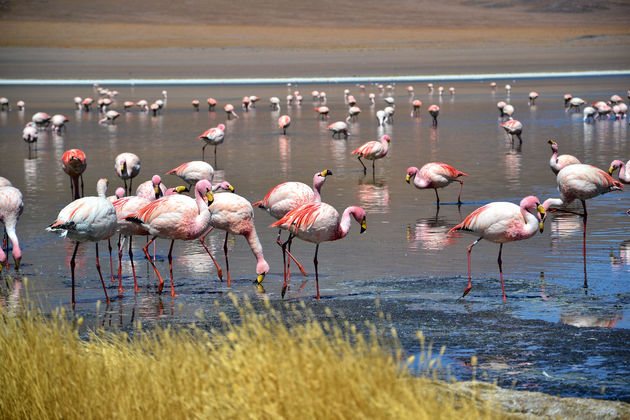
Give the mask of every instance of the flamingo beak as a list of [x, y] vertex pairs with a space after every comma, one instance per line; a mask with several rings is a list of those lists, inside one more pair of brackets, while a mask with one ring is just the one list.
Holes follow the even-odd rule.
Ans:
[[361, 223], [361, 228], [360, 233], [362, 233], [366, 231], [367, 227], [366, 219], [364, 217]]
[[610, 166], [608, 171], [610, 175], [612, 175], [615, 169], [615, 167], [614, 166]]
[[546, 217], [546, 212], [543, 206], [539, 204], [537, 208], [541, 216], [539, 224], [539, 229], [540, 233], [543, 233], [544, 229], [544, 221]]
[[259, 284], [260, 285], [263, 281], [265, 277], [265, 273], [264, 273], [257, 275], [257, 279], [256, 280], [257, 284]]
[[228, 188], [230, 192], [234, 192], [235, 190], [235, 188], [230, 184], [229, 183]]
[[214, 200], [213, 195], [211, 191], [209, 191], [206, 193], [206, 197], [208, 201], [208, 206], [210, 206], [213, 202]]
[[548, 140], [548, 144], [549, 144], [551, 145], [556, 144], [554, 140], [550, 139]]
[[125, 171], [125, 164], [122, 164], [120, 167], [120, 169], [121, 173]]
[[409, 183], [410, 183], [411, 176], [408, 174], [406, 176], [406, 182]]
[[323, 171], [319, 174], [324, 177], [331, 175], [333, 175], [332, 171], [327, 169]]
[[189, 189], [185, 186], [179, 186], [175, 187], [175, 189], [177, 192], [178, 193], [189, 192]]
[[160, 196], [160, 191], [159, 186], [155, 185], [157, 186], [154, 186], [154, 188], [155, 196], [158, 197]]

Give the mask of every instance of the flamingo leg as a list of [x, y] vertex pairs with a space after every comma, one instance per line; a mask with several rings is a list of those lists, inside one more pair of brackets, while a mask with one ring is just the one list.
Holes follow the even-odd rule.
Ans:
[[224, 243], [224, 248], [223, 246], [224, 251], [226, 267], [227, 279], [228, 286], [231, 286], [231, 280], [229, 270], [228, 251], [228, 243], [227, 245], [229, 233], [227, 231]]
[[436, 197], [437, 205], [439, 208], [440, 201], [438, 193], [437, 188], [434, 188], [435, 193]]
[[482, 238], [480, 237], [467, 247], [468, 259], [468, 268], [469, 280], [468, 285], [463, 294], [462, 297], [466, 296], [471, 289], [472, 285], [471, 284], [471, 253], [472, 249]]
[[111, 282], [115, 282], [116, 281], [113, 274], [113, 267], [112, 252], [112, 248], [110, 239], [108, 237], [108, 245], [110, 264], [110, 280]]
[[500, 274], [500, 278], [503, 296], [503, 300], [506, 301], [506, 297], [505, 292], [503, 279], [502, 264], [501, 253], [502, 255], [502, 248], [503, 244], [501, 242], [498, 256], [498, 260], [497, 260], [499, 268]]
[[207, 142], [202, 148], [202, 160], [204, 160], [205, 153], [205, 149], [207, 145]]
[[375, 171], [375, 159], [374, 161], [373, 159], [372, 164], [373, 174]]
[[82, 174], [80, 175], [81, 185], [81, 197], [84, 197], [84, 184]]
[[318, 261], [317, 256], [318, 254], [319, 244], [320, 243], [316, 244], [316, 248], [313, 263], [314, 261], [314, 265], [316, 276], [316, 286], [317, 296], [317, 300], [320, 300], [320, 296], [318, 278]]
[[[302, 264], [291, 254], [290, 249], [290, 242], [289, 245], [288, 250], [284, 249], [282, 253], [286, 252], [290, 259], [294, 261], [294, 262], [298, 267], [303, 276], [307, 277], [308, 275], [305, 270]], [[279, 230], [276, 243], [281, 247], [283, 247], [283, 243], [280, 240], [280, 238], [281, 230]]]
[[101, 271], [100, 266], [98, 248], [98, 242], [95, 243], [96, 257], [96, 266], [102, 285], [105, 295], [107, 304], [108, 303], [110, 302], [104, 282]]
[[366, 166], [364, 164], [361, 159], [361, 156], [358, 156], [358, 159], [362, 166], [363, 166], [363, 171], [365, 175], [367, 171], [367, 170]]
[[134, 290], [136, 294], [140, 290], [138, 286], [137, 281], [134, 264], [133, 258], [132, 245], [132, 237], [134, 236], [129, 236], [129, 256], [131, 264], [133, 276], [134, 278]]
[[463, 181], [459, 181], [460, 185], [460, 188], [458, 196], [458, 206], [461, 206], [462, 202], [461, 200], [461, 196], [463, 188]]
[[223, 276], [221, 267], [220, 267], [205, 243], [205, 238], [214, 228], [215, 227], [211, 227], [200, 239], [200, 241], [206, 251], [211, 258], [217, 269], [217, 272], [219, 277], [221, 281]]
[[174, 297], [179, 296], [175, 293], [174, 288], [173, 274], [172, 267], [172, 252], [174, 244], [174, 240], [172, 240], [171, 243], [169, 250], [168, 258], [169, 264], [169, 268], [171, 284], [171, 296]]
[[584, 200], [582, 200], [583, 210], [584, 210], [583, 227], [583, 256], [584, 278], [584, 286], [583, 286], [586, 290], [588, 287], [587, 279], [586, 256], [586, 241], [587, 219], [587, 215], [586, 204]]
[[73, 311], [75, 307], [75, 268], [76, 264], [75, 261], [76, 256], [79, 246], [80, 242], [76, 241], [75, 246], [72, 257], [70, 263], [71, 270], [72, 286], [71, 298], [72, 306]]
[[161, 294], [163, 288], [164, 282], [158, 270], [150, 256], [148, 252], [148, 247], [157, 237], [158, 236], [154, 236], [151, 240], [149, 240], [143, 248], [143, 251], [153, 268], [158, 278], [159, 282], [158, 289], [158, 293]]
[[217, 145], [215, 145], [214, 148], [214, 165], [216, 169], [217, 166]]
[[119, 261], [118, 270], [118, 278], [119, 282], [118, 286], [119, 296], [120, 294], [121, 296], [124, 291], [122, 287], [122, 251], [123, 245], [121, 245], [121, 235], [119, 234], [118, 242], [117, 246], [118, 250], [118, 257]]

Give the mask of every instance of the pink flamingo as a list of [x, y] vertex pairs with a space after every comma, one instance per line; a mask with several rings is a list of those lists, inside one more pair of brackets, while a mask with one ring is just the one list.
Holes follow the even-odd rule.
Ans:
[[199, 112], [199, 107], [200, 103], [199, 100], [195, 100], [197, 99], [193, 100], [192, 99], [191, 103], [195, 111]]
[[209, 97], [211, 98], [207, 98], [208, 109], [209, 113], [210, 111], [214, 111], [214, 109], [217, 104], [217, 100], [213, 98]]
[[50, 115], [44, 112], [37, 112], [32, 116], [32, 120], [36, 125], [38, 129], [42, 129], [48, 127], [50, 123], [51, 117]]
[[439, 162], [433, 162], [423, 165], [420, 170], [416, 167], [410, 167], [407, 169], [406, 182], [409, 183], [413, 179], [413, 184], [416, 188], [421, 189], [433, 188], [435, 192], [438, 208], [440, 201], [437, 189], [446, 187], [454, 181], [460, 182], [460, 187], [457, 204], [461, 206], [461, 195], [463, 187], [463, 180], [458, 179], [460, 176], [469, 176], [447, 164]]
[[29, 150], [29, 154], [30, 156], [31, 148], [31, 144], [36, 143], [38, 139], [38, 131], [35, 124], [31, 122], [24, 127], [23, 132], [23, 140], [28, 144]]
[[264, 257], [262, 249], [254, 224], [254, 215], [253, 208], [250, 202], [244, 198], [236, 194], [224, 194], [215, 194], [215, 199], [208, 207], [211, 219], [211, 227], [226, 231], [226, 235], [223, 248], [225, 257], [226, 269], [228, 286], [231, 285], [228, 256], [228, 240], [229, 234], [236, 235], [241, 235], [245, 237], [257, 261], [256, 268], [256, 281], [259, 285], [264, 279], [269, 270], [269, 266]]
[[205, 157], [205, 148], [209, 145], [214, 145], [214, 151], [215, 165], [216, 167], [216, 159], [217, 145], [222, 144], [224, 140], [225, 136], [225, 130], [226, 126], [224, 124], [220, 124], [216, 127], [210, 128], [198, 137], [206, 143], [202, 149], [202, 161]]
[[143, 197], [151, 201], [157, 200], [165, 195], [166, 189], [165, 185], [161, 181], [160, 175], [154, 175], [151, 180], [141, 183], [136, 190], [136, 195]]
[[286, 135], [287, 128], [290, 126], [291, 122], [291, 118], [287, 115], [282, 115], [278, 120], [278, 127], [282, 129], [284, 134]]
[[389, 135], [383, 135], [379, 141], [373, 141], [367, 142], [358, 148], [351, 152], [354, 155], [358, 155], [358, 161], [362, 164], [364, 175], [368, 170], [362, 161], [361, 158], [372, 160], [372, 168], [374, 174], [375, 166], [375, 160], [383, 158], [387, 155], [391, 140]]
[[233, 116], [238, 119], [240, 117], [235, 113], [234, 108], [235, 107], [231, 104], [226, 104], [224, 107], [224, 111], [226, 112], [228, 120], [230, 120], [232, 116]]
[[552, 152], [553, 152], [549, 163], [552, 171], [556, 175], [560, 170], [569, 165], [582, 163], [575, 156], [563, 154], [558, 156], [558, 144], [553, 140], [549, 138], [548, 142], [551, 146]]
[[437, 120], [439, 113], [440, 109], [438, 105], [432, 104], [428, 109], [429, 114], [431, 115], [433, 120], [432, 123], [433, 126], [437, 126], [438, 124]]
[[422, 103], [420, 100], [416, 99], [414, 101], [413, 99], [412, 106], [413, 108], [411, 114], [412, 118], [414, 116], [418, 116], [420, 111], [421, 106], [422, 108]]
[[110, 124], [114, 124], [115, 119], [117, 119], [120, 115], [120, 113], [114, 110], [110, 110], [105, 113], [104, 119], [99, 120], [99, 124], [103, 124], [105, 123]]
[[357, 106], [351, 106], [348, 111], [349, 114], [345, 122], [354, 121], [358, 118], [359, 113], [360, 115], [361, 109]]
[[[69, 149], [62, 155], [62, 170], [71, 177], [71, 194], [73, 199], [77, 199], [84, 195], [84, 184], [82, 175], [87, 166], [86, 157], [85, 153], [78, 149]], [[79, 177], [81, 181], [81, 193], [79, 196]]]
[[520, 205], [507, 202], [492, 202], [475, 210], [461, 223], [449, 230], [449, 233], [464, 231], [479, 235], [479, 238], [467, 247], [468, 257], [468, 265], [469, 283], [462, 296], [463, 298], [471, 289], [471, 250], [480, 240], [485, 239], [500, 245], [497, 263], [499, 267], [501, 284], [504, 302], [506, 298], [503, 280], [502, 263], [501, 257], [503, 244], [512, 241], [527, 239], [533, 236], [537, 230], [543, 233], [545, 210], [536, 196], [528, 196], [521, 200]]
[[318, 114], [320, 119], [323, 120], [324, 120], [328, 118], [329, 108], [326, 106], [318, 106], [320, 107], [315, 107], [314, 109]]
[[115, 232], [117, 228], [116, 212], [113, 205], [105, 198], [91, 196], [75, 200], [62, 209], [53, 223], [48, 226], [47, 231], [60, 233], [60, 237], [66, 237], [76, 242], [70, 263], [72, 282], [72, 308], [75, 308], [75, 260], [80, 242], [95, 242], [96, 258], [96, 266], [103, 288], [107, 302], [110, 302], [100, 269], [98, 250], [98, 241], [110, 238]]
[[212, 166], [204, 161], [189, 161], [169, 171], [168, 174], [178, 176], [187, 183], [191, 189], [199, 180], [205, 179], [212, 182], [214, 177], [214, 170]]
[[531, 106], [535, 106], [535, 102], [539, 95], [537, 92], [533, 91], [529, 93], [528, 98], [529, 96], [529, 100], [528, 104]]
[[[5, 186], [0, 186], [0, 222], [4, 224], [5, 230], [5, 234], [11, 242], [13, 247], [12, 252], [15, 264], [15, 269], [19, 270], [22, 254], [18, 239], [16, 232], [16, 226], [24, 207], [22, 194], [20, 190], [10, 185]], [[4, 250], [0, 246], [0, 273], [5, 263], [8, 266], [8, 257]]]
[[352, 216], [361, 226], [361, 234], [367, 229], [366, 218], [366, 213], [361, 207], [355, 206], [351, 206], [345, 209], [341, 217], [335, 208], [328, 204], [321, 202], [312, 202], [301, 206], [289, 212], [282, 218], [270, 226], [277, 227], [289, 231], [291, 239], [296, 236], [301, 239], [316, 244], [314, 259], [314, 265], [316, 277], [316, 281], [317, 299], [320, 299], [318, 276], [318, 261], [317, 256], [320, 243], [327, 241], [332, 241], [344, 238], [350, 231]]
[[560, 194], [560, 198], [549, 198], [543, 204], [544, 209], [550, 212], [558, 211], [573, 213], [565, 209], [566, 206], [578, 198], [581, 201], [583, 209], [583, 214], [582, 214], [584, 226], [583, 235], [583, 249], [584, 271], [585, 276], [584, 287], [587, 288], [586, 267], [586, 239], [587, 219], [586, 200], [612, 191], [623, 190], [623, 186], [620, 182], [613, 179], [609, 174], [594, 166], [583, 164], [574, 164], [565, 167], [557, 173], [557, 186]]
[[107, 196], [108, 201], [110, 201], [112, 203], [124, 197], [125, 197], [126, 192], [124, 188], [123, 187], [119, 187], [115, 190], [115, 194], [111, 196]]
[[[630, 160], [625, 164], [620, 160], [613, 160], [610, 165], [609, 174], [612, 176], [615, 170], [619, 169], [619, 181], [624, 184], [630, 184]], [[630, 214], [630, 210], [628, 210], [627, 213]]]
[[123, 108], [125, 112], [129, 112], [129, 111], [132, 107], [136, 106], [135, 102], [131, 101], [125, 101], [123, 104]]
[[511, 119], [501, 124], [501, 127], [505, 130], [507, 134], [509, 139], [510, 139], [513, 145], [514, 141], [514, 135], [519, 139], [519, 144], [522, 144], [522, 140], [521, 136], [523, 127], [522, 123], [519, 120]]
[[70, 120], [65, 116], [61, 114], [56, 114], [51, 117], [52, 131], [58, 134], [59, 134], [66, 129], [66, 124]]
[[[125, 193], [130, 195], [132, 190], [132, 179], [138, 175], [140, 171], [140, 158], [136, 155], [132, 153], [125, 152], [118, 155], [115, 159], [115, 169], [117, 174], [124, 182]], [[127, 189], [127, 180], [129, 180], [129, 186]]]
[[[262, 200], [253, 204], [253, 207], [258, 207], [265, 210], [273, 217], [280, 220], [288, 212], [304, 204], [312, 202], [321, 202], [321, 189], [325, 182], [327, 176], [333, 175], [332, 171], [328, 170], [315, 173], [313, 177], [313, 188], [301, 182], [285, 182], [277, 185], [268, 192]], [[286, 293], [287, 280], [290, 276], [287, 267], [285, 253], [297, 264], [301, 272], [306, 275], [302, 265], [294, 258], [290, 251], [291, 243], [288, 241], [283, 244], [280, 240], [281, 229], [279, 229], [276, 243], [283, 249], [284, 282], [282, 296]]]
[[195, 199], [183, 195], [175, 194], [153, 201], [136, 212], [128, 215], [124, 219], [138, 224], [149, 233], [152, 237], [143, 248], [143, 252], [149, 260], [159, 280], [158, 293], [162, 292], [164, 282], [148, 252], [149, 245], [158, 237], [171, 240], [168, 257], [171, 282], [171, 296], [177, 296], [174, 290], [174, 285], [172, 269], [172, 252], [175, 240], [192, 240], [200, 238], [210, 227], [210, 214], [208, 210], [208, 205], [204, 200], [205, 196], [208, 200], [208, 204], [213, 202], [212, 187], [209, 181], [203, 179], [195, 185]]
[[84, 112], [89, 112], [92, 105], [94, 101], [93, 98], [88, 97], [84, 99], [83, 99], [81, 103], [82, 108]]
[[347, 139], [349, 135], [348, 130], [348, 124], [345, 122], [341, 121], [337, 121], [327, 126], [327, 130], [333, 132], [332, 137], [334, 138], [337, 136], [341, 137], [342, 134], [346, 140]]

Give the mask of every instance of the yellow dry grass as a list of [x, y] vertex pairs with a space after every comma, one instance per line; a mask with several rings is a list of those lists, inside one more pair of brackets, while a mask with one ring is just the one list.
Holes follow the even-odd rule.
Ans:
[[[91, 332], [88, 339], [81, 339], [77, 331], [82, 322], [59, 311], [49, 317], [31, 309], [12, 316], [4, 310], [0, 313], [0, 411], [3, 418], [28, 419], [60, 418], [67, 419], [114, 418], [318, 418], [325, 419], [360, 418], [430, 419], [441, 418], [485, 418], [505, 415], [487, 402], [479, 402], [474, 395], [455, 392], [448, 385], [428, 376], [417, 378], [401, 367], [401, 351], [395, 345], [395, 332], [387, 338], [372, 325], [365, 336], [350, 325], [315, 321], [303, 307], [292, 308], [291, 322], [285, 321], [267, 304], [265, 314], [256, 314], [249, 305], [236, 303], [240, 312], [241, 323], [233, 323], [222, 313], [223, 328], [205, 331], [197, 327], [143, 331], [140, 326], [131, 337], [124, 333]], [[425, 366], [432, 365], [426, 352]]]

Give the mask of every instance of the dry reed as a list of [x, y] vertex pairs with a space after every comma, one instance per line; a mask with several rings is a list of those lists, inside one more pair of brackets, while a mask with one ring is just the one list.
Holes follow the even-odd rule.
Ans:
[[[60, 310], [47, 317], [33, 308], [14, 314], [0, 309], [0, 412], [3, 418], [52, 418], [75, 419], [106, 418], [321, 418], [327, 419], [374, 418], [414, 419], [499, 417], [503, 414], [488, 402], [479, 402], [476, 397], [453, 391], [447, 384], [427, 375], [415, 376], [408, 371], [394, 331], [384, 334], [372, 324], [364, 334], [348, 323], [319, 322], [303, 307], [295, 307], [282, 317], [266, 303], [266, 313], [256, 313], [248, 303], [234, 301], [241, 315], [238, 324], [221, 313], [222, 328], [206, 331], [196, 326], [143, 330], [140, 325], [134, 333], [94, 331], [81, 338], [78, 331], [83, 319], [76, 319]], [[420, 364], [431, 368], [436, 361], [425, 352]]]

